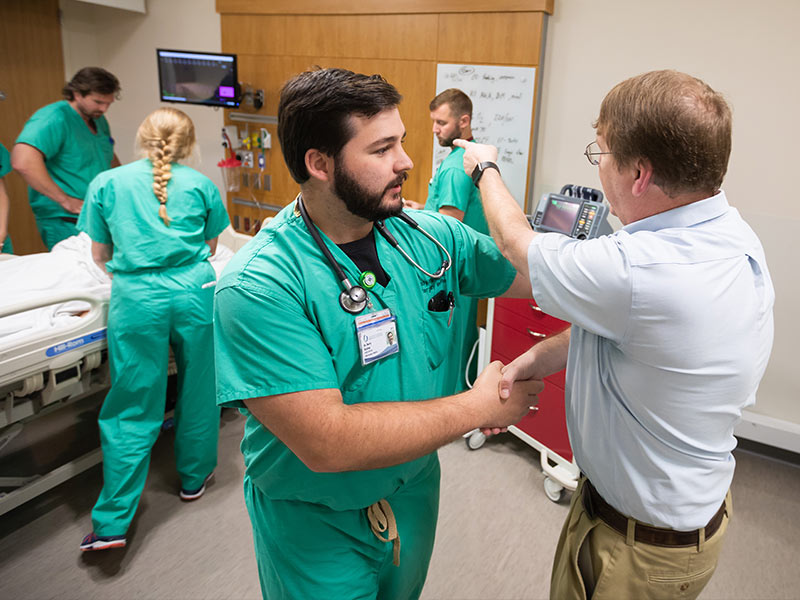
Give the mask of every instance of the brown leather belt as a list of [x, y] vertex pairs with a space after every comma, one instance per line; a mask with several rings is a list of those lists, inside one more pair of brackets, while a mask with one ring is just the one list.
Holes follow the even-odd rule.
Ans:
[[[651, 526], [635, 521], [635, 541], [657, 546], [676, 547], [697, 545], [699, 541], [699, 530], [687, 531], [679, 531]], [[583, 487], [582, 498], [584, 507], [587, 513], [591, 518], [598, 517], [605, 523], [623, 536], [627, 536], [628, 517], [619, 512], [605, 501], [587, 479]], [[705, 540], [710, 539], [717, 531], [721, 524], [725, 513], [726, 505], [724, 500], [722, 505], [705, 527]]]

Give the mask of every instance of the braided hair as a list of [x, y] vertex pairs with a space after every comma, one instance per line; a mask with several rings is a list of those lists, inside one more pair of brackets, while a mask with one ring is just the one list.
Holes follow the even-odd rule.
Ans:
[[170, 223], [166, 205], [168, 199], [167, 186], [172, 175], [171, 170], [172, 163], [186, 157], [192, 153], [196, 142], [194, 126], [190, 118], [182, 111], [172, 108], [159, 108], [146, 117], [137, 131], [136, 144], [142, 154], [149, 159], [153, 167], [153, 192], [159, 203], [158, 214], [167, 227]]

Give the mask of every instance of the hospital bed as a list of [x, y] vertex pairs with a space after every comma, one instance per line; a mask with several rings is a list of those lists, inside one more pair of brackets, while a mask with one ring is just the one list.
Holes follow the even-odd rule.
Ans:
[[[8, 258], [5, 254], [0, 262], [0, 281], [4, 282], [0, 296], [0, 453], [32, 421], [103, 390], [109, 386], [106, 334], [110, 280], [91, 260], [91, 242], [84, 233], [59, 243], [50, 253]], [[46, 473], [14, 477], [0, 476], [0, 490], [12, 490], [0, 495], [0, 515], [5, 513], [100, 462], [102, 458], [101, 451], [97, 448]], [[210, 261], [218, 275], [232, 255], [252, 237], [228, 229], [220, 235], [217, 252]], [[175, 373], [174, 362], [169, 369]]]

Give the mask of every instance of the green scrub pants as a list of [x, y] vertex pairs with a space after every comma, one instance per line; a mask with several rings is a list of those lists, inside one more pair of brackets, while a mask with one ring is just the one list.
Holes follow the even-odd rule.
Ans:
[[129, 527], [144, 487], [149, 465], [151, 448], [158, 436], [164, 417], [170, 344], [176, 360], [178, 373], [178, 396], [175, 411], [175, 458], [183, 489], [192, 490], [199, 488], [216, 466], [220, 414], [215, 399], [212, 313], [215, 273], [210, 264], [205, 261], [193, 265], [131, 274], [119, 273], [113, 277], [108, 322], [108, 345], [112, 387], [105, 399], [99, 415], [104, 482], [100, 496], [92, 512], [94, 532], [100, 536], [124, 535]]
[[0, 252], [8, 254], [13, 254], [13, 245], [10, 236], [7, 236], [4, 241], [2, 248]]
[[378, 539], [370, 528], [366, 508], [341, 511], [336, 511], [324, 505], [285, 500], [271, 500], [246, 476], [244, 482], [245, 499], [253, 528], [256, 556], [263, 599], [272, 600], [293, 600], [303, 598], [334, 598], [342, 600], [409, 600], [418, 598], [424, 584], [433, 547], [438, 512], [440, 473], [438, 458], [434, 458], [425, 470], [387, 499], [396, 518], [400, 541], [400, 566], [393, 565], [393, 545]]
[[36, 217], [36, 225], [43, 242], [49, 251], [59, 242], [69, 237], [78, 235], [79, 231], [77, 227], [77, 214], [74, 222], [69, 217], [41, 218]]

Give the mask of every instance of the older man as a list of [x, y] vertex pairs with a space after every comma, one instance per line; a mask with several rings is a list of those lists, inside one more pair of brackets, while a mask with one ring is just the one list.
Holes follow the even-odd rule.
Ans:
[[495, 169], [496, 149], [455, 141], [466, 149], [464, 168], [478, 178], [487, 219], [498, 245], [519, 271], [529, 276], [535, 300], [546, 312], [574, 324], [566, 333], [536, 345], [505, 368], [500, 393], [506, 393], [521, 381], [567, 368], [566, 407], [569, 437], [582, 476], [559, 541], [552, 573], [551, 597], [558, 600], [585, 598], [696, 598], [714, 572], [731, 512], [730, 486], [734, 470], [734, 429], [744, 407], [752, 404], [772, 346], [774, 293], [761, 243], [720, 189], [731, 149], [731, 113], [726, 101], [703, 81], [676, 71], [655, 71], [628, 79], [614, 87], [602, 102], [594, 140], [584, 151], [590, 163], [597, 166], [606, 197], [624, 227], [614, 234], [583, 242], [556, 233], [534, 234]]

